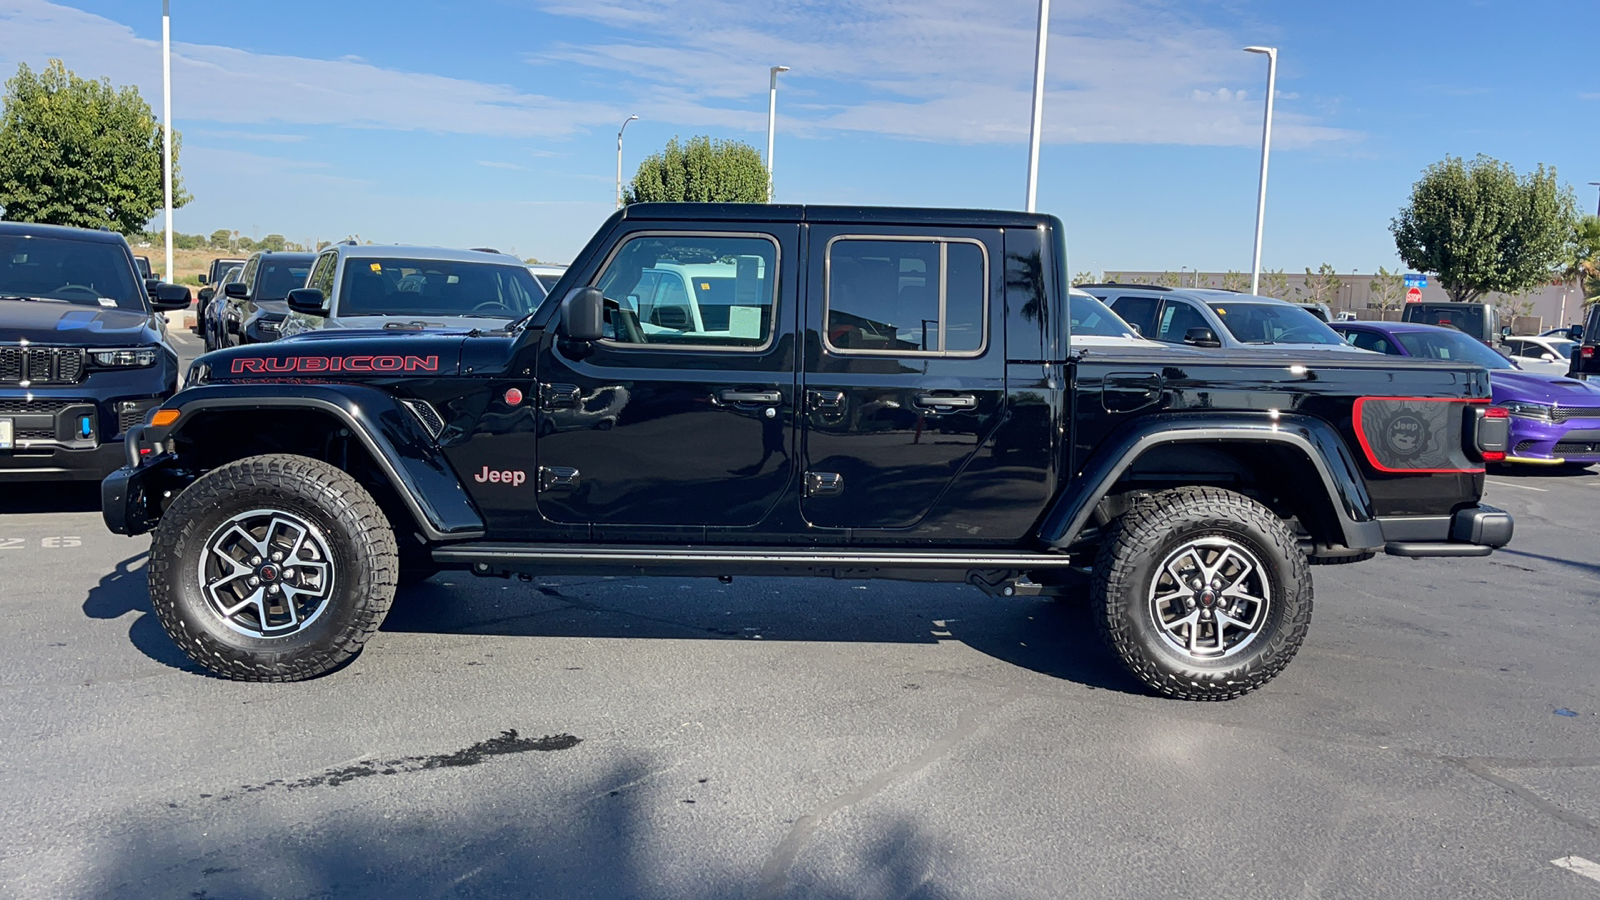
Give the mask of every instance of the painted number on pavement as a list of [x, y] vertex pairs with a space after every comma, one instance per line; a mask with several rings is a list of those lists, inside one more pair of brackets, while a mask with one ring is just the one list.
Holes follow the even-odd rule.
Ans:
[[[40, 547], [44, 549], [64, 549], [82, 547], [81, 536], [48, 536], [40, 539]], [[27, 540], [23, 538], [6, 538], [0, 537], [0, 551], [26, 549]]]

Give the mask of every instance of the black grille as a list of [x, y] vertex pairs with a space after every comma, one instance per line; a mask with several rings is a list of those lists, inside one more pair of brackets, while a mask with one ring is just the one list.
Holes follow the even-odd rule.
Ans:
[[444, 422], [436, 410], [429, 404], [423, 401], [407, 400], [405, 404], [425, 426], [431, 436], [437, 438], [444, 428]]
[[1591, 454], [1600, 453], [1600, 443], [1568, 442], [1559, 442], [1554, 445], [1553, 453], [1557, 455], [1572, 454]]
[[1571, 407], [1555, 406], [1552, 412], [1552, 421], [1557, 422], [1563, 422], [1575, 418], [1600, 418], [1600, 407]]
[[34, 384], [72, 384], [81, 380], [85, 365], [85, 352], [82, 348], [69, 347], [65, 348], [8, 346], [0, 348], [0, 383], [18, 383], [24, 381]]
[[118, 429], [120, 433], [126, 433], [143, 422], [146, 414], [144, 410], [140, 409], [121, 411], [118, 416]]
[[70, 406], [82, 403], [84, 401], [51, 399], [22, 400], [18, 399], [0, 399], [0, 415], [32, 415], [55, 414]]
[[16, 429], [13, 436], [14, 440], [33, 440], [54, 441], [57, 435], [53, 429]]

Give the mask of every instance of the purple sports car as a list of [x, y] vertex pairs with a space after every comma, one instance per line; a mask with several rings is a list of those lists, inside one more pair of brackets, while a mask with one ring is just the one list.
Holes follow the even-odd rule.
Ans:
[[1396, 356], [1469, 361], [1490, 369], [1493, 403], [1510, 412], [1510, 449], [1506, 462], [1589, 465], [1600, 461], [1600, 389], [1587, 382], [1551, 375], [1523, 371], [1505, 357], [1456, 329], [1414, 323], [1342, 321], [1331, 324], [1350, 344], [1359, 348]]

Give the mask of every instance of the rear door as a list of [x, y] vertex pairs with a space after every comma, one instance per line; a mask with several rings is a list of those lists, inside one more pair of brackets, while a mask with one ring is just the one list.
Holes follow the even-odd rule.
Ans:
[[922, 520], [1002, 421], [1005, 409], [1005, 351], [1002, 328], [1002, 233], [997, 229], [886, 228], [882, 226], [815, 224], [809, 228], [802, 415], [802, 516], [813, 525], [859, 529], [908, 528]]

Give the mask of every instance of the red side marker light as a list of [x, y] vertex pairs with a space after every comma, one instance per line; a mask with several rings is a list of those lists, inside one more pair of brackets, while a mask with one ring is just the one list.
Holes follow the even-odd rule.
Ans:
[[1501, 462], [1505, 460], [1507, 455], [1505, 452], [1491, 451], [1485, 451], [1480, 454], [1485, 462]]
[[506, 391], [504, 396], [505, 402], [509, 405], [520, 405], [523, 400], [523, 394], [518, 388], [511, 388]]
[[151, 454], [151, 448], [147, 447], [142, 447], [138, 449], [142, 457]]
[[1497, 406], [1489, 406], [1484, 413], [1484, 417], [1490, 419], [1505, 419], [1509, 418], [1509, 412], [1506, 408]]

